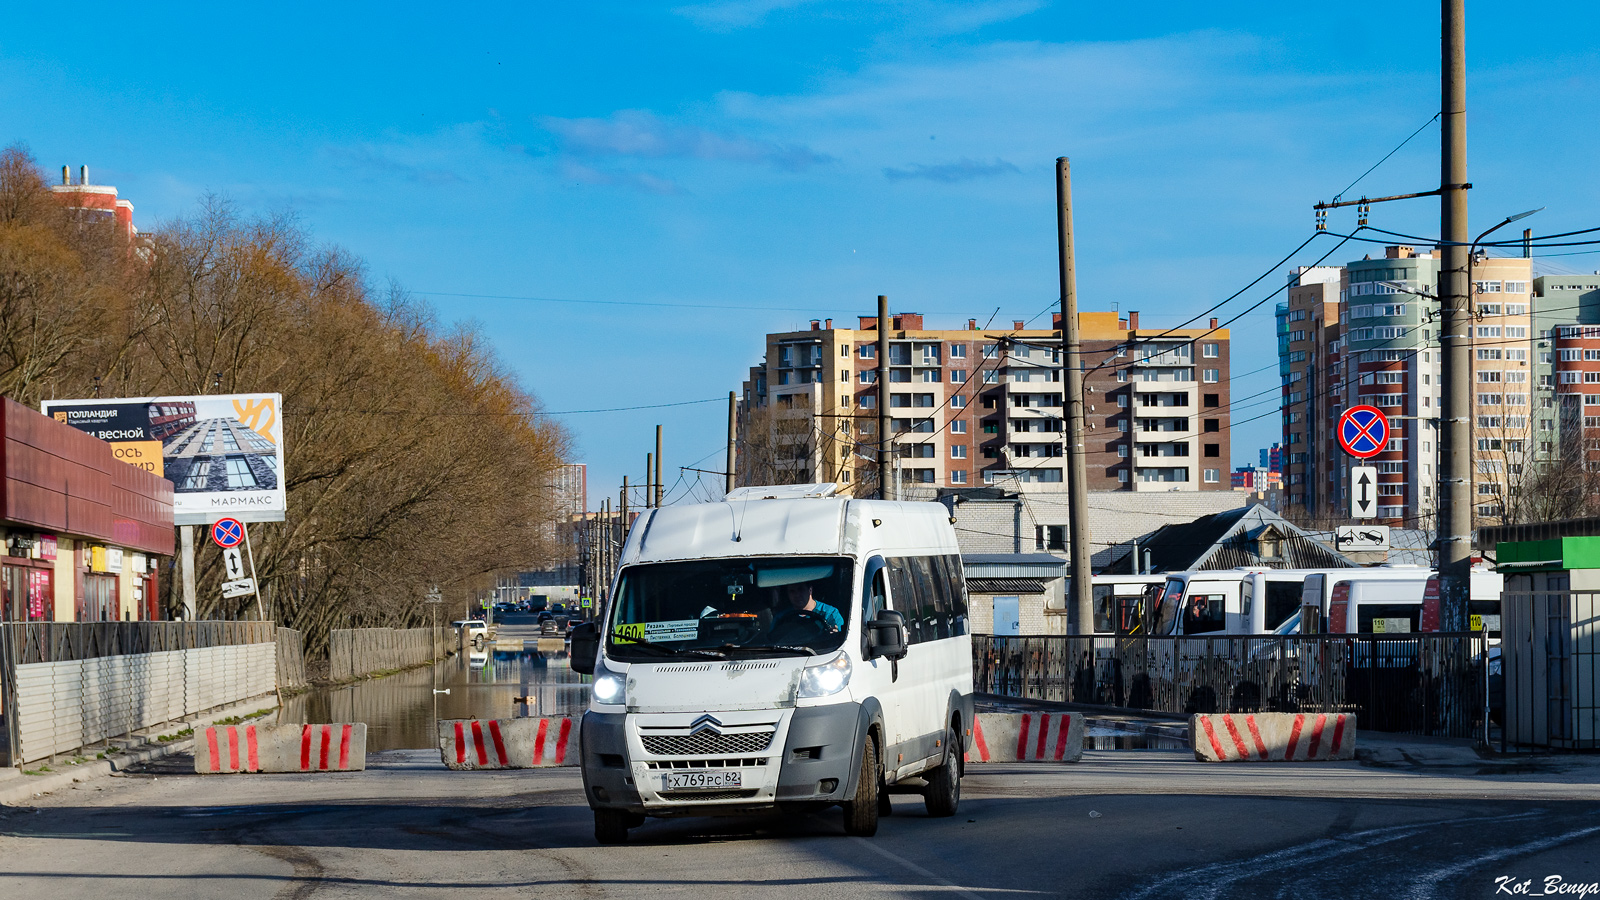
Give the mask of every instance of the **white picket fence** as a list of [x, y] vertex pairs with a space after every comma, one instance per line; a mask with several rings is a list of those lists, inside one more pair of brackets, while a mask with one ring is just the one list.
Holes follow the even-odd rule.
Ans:
[[98, 657], [71, 661], [24, 664], [15, 667], [15, 708], [20, 762], [30, 762], [79, 748], [276, 690], [276, 643], [256, 643]]

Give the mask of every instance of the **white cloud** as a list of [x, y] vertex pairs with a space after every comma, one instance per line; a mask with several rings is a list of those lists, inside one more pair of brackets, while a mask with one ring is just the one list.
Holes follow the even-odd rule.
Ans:
[[958, 161], [931, 165], [912, 164], [901, 167], [888, 167], [883, 170], [885, 177], [892, 181], [922, 179], [945, 183], [953, 183], [1010, 174], [1020, 174], [1021, 170], [1017, 166], [997, 158], [989, 162], [962, 158]]
[[674, 9], [675, 13], [688, 19], [703, 29], [714, 31], [729, 31], [761, 24], [767, 15], [775, 11], [797, 7], [816, 2], [818, 0], [720, 0], [716, 2], [693, 4]]
[[662, 159], [678, 158], [763, 164], [785, 171], [798, 171], [830, 161], [828, 157], [798, 143], [783, 144], [726, 133], [714, 132], [690, 125], [670, 123], [644, 111], [620, 111], [607, 118], [568, 119], [548, 117], [540, 120], [540, 124], [558, 138], [563, 151], [572, 155], [594, 157], [608, 156]]

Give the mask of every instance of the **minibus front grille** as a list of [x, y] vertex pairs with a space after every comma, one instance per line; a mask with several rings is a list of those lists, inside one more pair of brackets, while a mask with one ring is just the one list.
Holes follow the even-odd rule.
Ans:
[[721, 733], [710, 730], [703, 730], [697, 733], [668, 735], [664, 734], [647, 734], [640, 736], [647, 753], [659, 756], [697, 756], [760, 753], [770, 746], [776, 730], [768, 730], [755, 732]]
[[650, 770], [663, 770], [725, 769], [729, 768], [764, 767], [768, 765], [770, 758], [760, 757], [751, 758], [719, 759], [689, 759], [646, 761], [646, 768]]

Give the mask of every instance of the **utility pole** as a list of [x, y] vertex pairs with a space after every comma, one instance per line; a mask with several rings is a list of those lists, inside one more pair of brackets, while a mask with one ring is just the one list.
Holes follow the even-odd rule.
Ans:
[[1468, 338], [1472, 320], [1468, 293], [1470, 257], [1467, 214], [1466, 112], [1464, 0], [1441, 0], [1441, 231], [1442, 259], [1438, 289], [1441, 312], [1441, 410], [1438, 537], [1442, 630], [1466, 631], [1472, 531], [1471, 408], [1472, 373]]
[[897, 487], [894, 483], [894, 472], [892, 460], [894, 450], [889, 431], [889, 346], [888, 331], [890, 324], [887, 295], [878, 295], [877, 300], [877, 361], [876, 370], [878, 414], [877, 418], [878, 440], [877, 462], [879, 483], [879, 498], [885, 500], [897, 500]]
[[621, 530], [622, 536], [625, 540], [628, 525], [629, 505], [629, 485], [628, 476], [624, 475], [623, 478], [619, 502], [619, 509], [621, 517]]
[[653, 486], [654, 469], [653, 464], [653, 455], [647, 452], [646, 459], [646, 481], [644, 489], [643, 507], [647, 509], [652, 508], [652, 500], [654, 495]]
[[1094, 629], [1091, 563], [1089, 537], [1082, 367], [1076, 289], [1069, 159], [1061, 156], [1056, 161], [1056, 184], [1058, 207], [1058, 235], [1063, 386], [1069, 514], [1070, 586], [1072, 603], [1077, 612], [1078, 634], [1092, 634]]
[[654, 506], [659, 509], [663, 504], [662, 462], [662, 426], [658, 424], [656, 428], [654, 487]]
[[727, 444], [725, 470], [725, 494], [733, 491], [736, 485], [735, 468], [736, 464], [737, 412], [736, 393], [730, 390], [728, 398]]

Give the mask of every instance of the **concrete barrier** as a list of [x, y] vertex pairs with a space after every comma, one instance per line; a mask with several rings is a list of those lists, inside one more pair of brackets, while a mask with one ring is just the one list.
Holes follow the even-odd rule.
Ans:
[[1197, 759], [1203, 761], [1317, 761], [1354, 759], [1357, 734], [1355, 714], [1323, 714], [1263, 713], [1194, 715], [1190, 721], [1190, 743]]
[[569, 717], [548, 717], [487, 720], [440, 720], [438, 735], [442, 761], [446, 767], [455, 770], [473, 770], [571, 766], [578, 765], [578, 729], [575, 720]]
[[1082, 757], [1084, 741], [1084, 717], [1077, 713], [978, 713], [967, 736], [965, 758], [968, 763], [1007, 762], [1078, 762]]
[[365, 723], [337, 723], [333, 724], [211, 726], [195, 731], [195, 771], [199, 774], [319, 772], [330, 771], [361, 771], [365, 769], [367, 727]]

